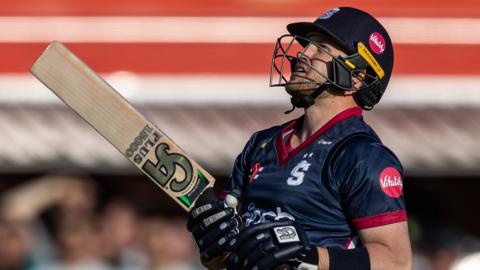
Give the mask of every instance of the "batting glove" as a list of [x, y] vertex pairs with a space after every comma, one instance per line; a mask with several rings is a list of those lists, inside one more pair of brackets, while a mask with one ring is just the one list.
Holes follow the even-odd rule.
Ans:
[[300, 262], [311, 249], [309, 242], [303, 229], [297, 222], [289, 220], [287, 221], [268, 221], [262, 224], [254, 225], [243, 230], [234, 238], [228, 243], [228, 249], [231, 253], [227, 259], [227, 270], [251, 269], [253, 270], [272, 269], [296, 269]]
[[210, 203], [204, 204], [193, 209], [188, 216], [187, 229], [191, 232], [200, 252], [201, 261], [208, 261], [225, 253], [227, 244], [232, 238], [238, 234], [241, 222], [241, 218], [235, 214], [235, 209], [227, 206], [223, 200], [217, 200]]

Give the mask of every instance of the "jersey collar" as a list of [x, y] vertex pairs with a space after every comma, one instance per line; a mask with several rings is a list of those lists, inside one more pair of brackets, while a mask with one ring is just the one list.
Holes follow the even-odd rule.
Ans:
[[[352, 117], [362, 115], [362, 109], [359, 107], [353, 107], [345, 110], [336, 115], [318, 130], [297, 147], [293, 149], [289, 146], [286, 145], [284, 138], [284, 134], [289, 131], [299, 126], [302, 122], [304, 116], [293, 120], [286, 125], [277, 135], [276, 142], [276, 147], [279, 159], [280, 166], [283, 166], [289, 158], [293, 157], [315, 141], [323, 134], [338, 123]], [[290, 144], [290, 139], [286, 139], [287, 143]]]

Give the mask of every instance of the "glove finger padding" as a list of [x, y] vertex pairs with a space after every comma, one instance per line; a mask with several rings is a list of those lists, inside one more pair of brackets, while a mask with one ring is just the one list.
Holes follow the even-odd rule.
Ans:
[[243, 267], [246, 269], [251, 269], [256, 265], [258, 261], [272, 253], [276, 249], [276, 245], [274, 244], [273, 239], [269, 238], [259, 244], [254, 251], [253, 251], [247, 256], [243, 262]]
[[[279, 264], [279, 262], [285, 262], [294, 257], [299, 256], [303, 249], [302, 245], [296, 244], [291, 244], [279, 250], [277, 250], [275, 246], [271, 247], [272, 246], [260, 247], [255, 251], [250, 254], [245, 260], [241, 269], [245, 269], [260, 270], [269, 269]], [[276, 267], [279, 269], [288, 269], [292, 268], [287, 264], [285, 264], [281, 267]]]
[[215, 214], [221, 211], [226, 208], [227, 208], [224, 203], [223, 201], [218, 200], [213, 202], [202, 205], [191, 210], [188, 215], [187, 222], [187, 229], [191, 232], [195, 226], [196, 226], [201, 223], [207, 217]]
[[238, 229], [234, 229], [234, 230], [229, 231], [226, 235], [222, 236], [219, 240], [206, 247], [203, 251], [200, 249], [201, 253], [200, 254], [202, 261], [207, 261], [213, 258], [221, 255], [226, 249], [226, 245], [231, 238], [235, 237], [238, 233]]
[[259, 245], [265, 241], [271, 239], [271, 235], [269, 233], [265, 233], [261, 232], [249, 241], [246, 241], [238, 251], [236, 252], [237, 258], [236, 260], [240, 262], [240, 266], [243, 266], [243, 262], [252, 251], [256, 250]]
[[227, 243], [238, 234], [241, 223], [241, 218], [235, 214], [235, 209], [231, 207], [226, 206], [224, 202], [218, 199], [217, 201], [205, 204], [195, 208], [188, 215], [187, 229], [191, 232], [199, 249], [202, 261], [208, 261], [213, 258], [222, 255], [226, 250]]
[[[194, 235], [198, 236], [197, 244], [200, 249], [204, 248], [204, 247], [209, 245], [216, 241], [218, 241], [230, 231], [235, 230], [236, 234], [235, 235], [239, 232], [238, 228], [241, 222], [240, 217], [236, 216], [232, 216], [234, 217], [229, 218], [207, 231], [202, 234], [202, 230], [194, 230]], [[229, 241], [231, 239], [225, 239], [225, 241]]]
[[191, 232], [195, 239], [199, 239], [203, 237], [208, 232], [212, 230], [216, 230], [219, 225], [220, 224], [224, 222], [234, 218], [235, 214], [235, 210], [232, 208], [227, 208], [218, 212], [217, 212], [210, 216], [208, 216], [203, 219], [194, 227], [193, 228]]

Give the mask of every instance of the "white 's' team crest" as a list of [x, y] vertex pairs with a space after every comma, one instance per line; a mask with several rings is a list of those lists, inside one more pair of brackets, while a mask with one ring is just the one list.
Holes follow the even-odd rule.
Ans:
[[297, 186], [302, 184], [304, 179], [305, 173], [307, 172], [311, 165], [308, 161], [304, 160], [303, 160], [295, 166], [292, 170], [291, 172], [291, 176], [287, 179], [287, 184], [291, 186]]

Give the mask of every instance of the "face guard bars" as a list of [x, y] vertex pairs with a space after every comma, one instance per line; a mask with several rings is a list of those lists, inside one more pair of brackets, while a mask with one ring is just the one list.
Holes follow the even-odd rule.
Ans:
[[[289, 70], [289, 74], [295, 70], [295, 66], [299, 61], [308, 66], [314, 71], [326, 79], [326, 82], [318, 86], [320, 87], [331, 87], [346, 91], [357, 91], [367, 88], [378, 87], [380, 80], [384, 75], [383, 70], [360, 41], [357, 45], [359, 51], [346, 57], [336, 56], [332, 55], [324, 46], [309, 39], [293, 35], [282, 35], [277, 40], [272, 58], [269, 87], [284, 86], [288, 85], [288, 79], [286, 74]], [[324, 74], [316, 69], [310, 64], [298, 58], [297, 54], [304, 55], [304, 50], [309, 44], [313, 44], [318, 48], [332, 57], [331, 68], [331, 74]], [[360, 88], [354, 89], [352, 77], [358, 78], [362, 85]], [[291, 52], [292, 48], [298, 48], [299, 45], [304, 49]], [[311, 85], [313, 82], [301, 82], [297, 84], [307, 84]], [[278, 74], [278, 80], [274, 78], [274, 74]], [[305, 89], [308, 90], [317, 90], [315, 89]]]

